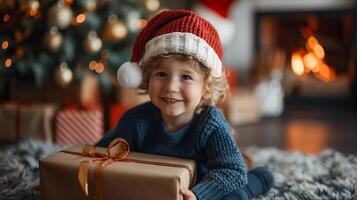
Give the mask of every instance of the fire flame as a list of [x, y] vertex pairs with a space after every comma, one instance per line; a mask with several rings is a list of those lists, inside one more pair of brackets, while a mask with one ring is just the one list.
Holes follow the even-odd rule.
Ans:
[[303, 75], [304, 73], [304, 64], [301, 56], [298, 52], [294, 52], [292, 55], [292, 69], [295, 74], [299, 75]]
[[294, 73], [299, 76], [310, 73], [312, 73], [318, 78], [323, 81], [328, 82], [334, 81], [336, 77], [336, 74], [334, 70], [324, 62], [325, 53], [323, 48], [318, 41], [314, 36], [310, 36], [307, 40], [306, 45], [306, 50], [297, 50], [292, 53], [291, 60], [291, 66]]

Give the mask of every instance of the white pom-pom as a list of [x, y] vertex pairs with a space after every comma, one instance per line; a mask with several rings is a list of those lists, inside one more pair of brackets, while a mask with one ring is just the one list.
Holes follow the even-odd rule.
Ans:
[[121, 86], [129, 88], [135, 88], [139, 87], [142, 81], [142, 71], [138, 65], [137, 63], [127, 62], [126, 62], [122, 65], [121, 65], [117, 72], [117, 79]]

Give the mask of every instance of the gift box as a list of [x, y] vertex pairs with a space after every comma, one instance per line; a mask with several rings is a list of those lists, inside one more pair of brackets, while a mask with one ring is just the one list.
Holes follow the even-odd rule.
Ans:
[[[40, 196], [42, 200], [61, 200], [66, 199], [70, 200], [93, 199], [117, 200], [117, 199], [134, 200], [140, 199], [151, 200], [163, 199], [168, 200], [178, 200], [182, 198], [179, 192], [179, 188], [189, 188], [194, 182], [195, 161], [191, 160], [162, 156], [141, 153], [131, 152], [126, 157], [121, 160], [114, 160], [104, 156], [106, 149], [97, 147], [93, 157], [88, 157], [81, 153], [85, 147], [81, 146], [76, 146], [51, 155], [40, 160]], [[87, 174], [82, 174], [84, 167], [89, 165]], [[79, 177], [88, 177], [85, 185]], [[101, 168], [102, 164], [111, 160], [110, 164], [104, 164], [105, 167]], [[84, 189], [88, 188], [87, 197]]]
[[122, 116], [130, 107], [131, 106], [128, 106], [120, 104], [113, 104], [110, 106], [109, 117], [109, 128], [111, 129], [115, 127]]
[[103, 111], [100, 109], [88, 109], [74, 108], [70, 107], [59, 111], [56, 116], [55, 126], [56, 136], [56, 143], [63, 146], [69, 146], [85, 144], [94, 144], [102, 137], [104, 132], [103, 123]]
[[254, 93], [248, 90], [240, 88], [239, 90], [233, 90], [225, 100], [219, 107], [223, 110], [225, 116], [231, 125], [235, 126], [247, 124], [254, 123], [258, 122], [261, 118], [261, 113], [259, 105], [257, 98]]
[[0, 141], [14, 141], [27, 138], [39, 139], [52, 144], [53, 138], [53, 130], [52, 123], [53, 125], [54, 116], [57, 110], [57, 106], [54, 104], [31, 104], [12, 103], [8, 103], [0, 105]]

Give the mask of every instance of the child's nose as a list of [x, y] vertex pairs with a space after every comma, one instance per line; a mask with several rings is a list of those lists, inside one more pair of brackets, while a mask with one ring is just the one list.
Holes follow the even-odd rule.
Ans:
[[179, 89], [179, 81], [174, 77], [170, 77], [172, 78], [167, 79], [166, 85], [165, 89], [166, 87], [166, 91], [171, 92], [177, 92]]

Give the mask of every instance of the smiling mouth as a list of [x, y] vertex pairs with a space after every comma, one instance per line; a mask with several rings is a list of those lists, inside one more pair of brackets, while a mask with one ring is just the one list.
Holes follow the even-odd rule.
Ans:
[[182, 100], [181, 100], [173, 98], [165, 97], [161, 97], [162, 100], [167, 103], [174, 103], [184, 101]]

